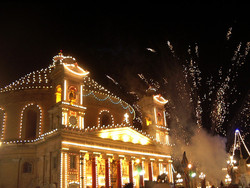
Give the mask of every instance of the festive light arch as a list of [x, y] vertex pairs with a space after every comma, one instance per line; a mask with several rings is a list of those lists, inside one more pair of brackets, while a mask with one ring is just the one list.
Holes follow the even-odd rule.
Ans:
[[[111, 95], [108, 95], [104, 98], [100, 98], [95, 95], [96, 92], [95, 91], [91, 91], [87, 94], [83, 94], [82, 96], [86, 97], [92, 95], [93, 95], [93, 97], [97, 100], [101, 102], [106, 101], [108, 99], [114, 104], [120, 104], [121, 106], [124, 110], [128, 109], [130, 114], [134, 114], [133, 120], [135, 117], [135, 112], [133, 108], [128, 104], [120, 99], [118, 99], [115, 97]], [[115, 101], [111, 98], [114, 98], [118, 100], [116, 101]], [[88, 91], [87, 89], [86, 91]]]
[[22, 110], [21, 113], [20, 123], [19, 132], [19, 137], [21, 140], [22, 136], [23, 120], [24, 113], [26, 109], [33, 106], [37, 108], [38, 108], [39, 112], [39, 131], [38, 129], [39, 136], [40, 138], [41, 133], [42, 117], [42, 108], [40, 106], [33, 103], [28, 103], [30, 104], [25, 105]]

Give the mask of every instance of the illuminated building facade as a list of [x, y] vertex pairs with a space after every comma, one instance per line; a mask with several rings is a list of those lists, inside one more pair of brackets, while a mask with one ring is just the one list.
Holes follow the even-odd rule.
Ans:
[[[151, 97], [154, 102], [151, 115], [156, 118], [148, 125], [144, 125], [142, 130], [134, 129], [132, 122], [135, 115], [134, 109], [127, 103], [119, 98], [89, 77], [90, 73], [79, 66], [74, 58], [60, 53], [53, 58], [53, 62], [48, 68], [30, 73], [0, 90], [0, 136], [1, 140], [0, 153], [0, 187], [16, 187], [20, 188], [35, 187], [46, 187], [50, 186], [63, 188], [74, 187], [80, 188], [115, 187], [119, 188], [131, 182], [137, 187], [143, 186], [145, 180], [156, 180], [158, 175], [167, 173], [172, 183], [172, 165], [167, 125], [164, 115], [158, 118], [159, 113], [165, 114], [163, 106], [166, 100], [160, 96]], [[153, 135], [146, 126], [158, 127]]]

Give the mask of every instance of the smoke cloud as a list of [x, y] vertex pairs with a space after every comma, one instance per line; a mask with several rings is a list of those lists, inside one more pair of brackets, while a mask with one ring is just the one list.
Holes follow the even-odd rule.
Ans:
[[173, 153], [175, 158], [182, 158], [183, 151], [186, 151], [187, 159], [188, 157], [189, 162], [199, 170], [199, 172], [202, 172], [206, 174], [206, 178], [211, 184], [215, 185], [219, 185], [221, 181], [223, 181], [225, 177], [225, 173], [222, 170], [222, 168], [226, 167], [226, 160], [227, 156], [226, 149], [226, 139], [219, 136], [213, 136], [209, 134], [203, 129], [196, 129], [193, 136], [192, 136], [188, 145], [180, 141], [176, 143]]

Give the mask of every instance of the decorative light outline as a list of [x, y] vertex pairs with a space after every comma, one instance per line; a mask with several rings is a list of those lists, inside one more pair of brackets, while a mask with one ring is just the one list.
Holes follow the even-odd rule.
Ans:
[[110, 114], [111, 120], [112, 125], [111, 123], [112, 127], [114, 124], [114, 118], [112, 114], [111, 114], [109, 110], [103, 109], [105, 110], [101, 110], [98, 115], [99, 115], [98, 120], [98, 127], [102, 126], [104, 125], [100, 125], [101, 114], [104, 112], [108, 112], [106, 113]]
[[[114, 102], [111, 98], [112, 97], [117, 99], [117, 97], [107, 94], [96, 92], [98, 91], [90, 91], [89, 93], [85, 95], [83, 94], [84, 97], [88, 96], [93, 95], [96, 100], [100, 101], [104, 101], [108, 99], [114, 104], [120, 104], [124, 110], [128, 109], [131, 115], [132, 113], [134, 114], [133, 119], [135, 119], [135, 112], [133, 108], [130, 106], [132, 105], [130, 105], [124, 101], [122, 101], [122, 100], [118, 98], [118, 102]], [[104, 95], [106, 95], [108, 96], [102, 99], [98, 98], [95, 94], [96, 93]], [[123, 106], [122, 102], [126, 104], [128, 106]], [[88, 91], [90, 90], [85, 90]]]
[[[23, 118], [24, 111], [25, 111], [27, 107], [34, 106], [36, 105], [34, 103], [30, 103], [26, 105], [25, 105], [22, 110], [21, 113], [20, 123], [19, 132], [19, 138], [23, 137], [22, 136], [22, 132]], [[39, 134], [38, 137], [42, 136], [41, 135], [41, 131], [42, 117], [42, 108], [38, 105], [35, 106], [39, 109], [39, 126], [38, 130], [39, 128], [38, 133]]]
[[64, 101], [66, 101], [66, 97], [67, 89], [67, 80], [64, 80]]
[[80, 85], [80, 103], [82, 106], [83, 102], [83, 85]]
[[0, 107], [0, 109], [3, 113], [3, 117], [2, 128], [0, 136], [1, 140], [5, 139], [4, 138], [5, 129], [6, 119], [6, 113], [4, 109]]
[[171, 158], [171, 156], [169, 155], [165, 155], [153, 153], [148, 153], [136, 151], [126, 150], [115, 148], [106, 147], [93, 145], [90, 145], [77, 143], [65, 141], [62, 141], [62, 144], [77, 146], [91, 148], [103, 150], [107, 150], [116, 152], [120, 152], [134, 154], [143, 155], [159, 157], [166, 158]]
[[161, 104], [165, 104], [169, 101], [165, 99], [160, 95], [154, 95], [153, 97], [155, 101], [156, 101]]
[[165, 126], [167, 126], [166, 117], [166, 113], [164, 109], [163, 113], [164, 121]]
[[[90, 72], [86, 71], [79, 66], [75, 64], [67, 64], [63, 63], [63, 65], [67, 70], [76, 75], [83, 76], [85, 76], [89, 74], [89, 73]], [[82, 73], [78, 73], [70, 69], [69, 67], [78, 67], [76, 68], [81, 69], [79, 70], [83, 72]]]

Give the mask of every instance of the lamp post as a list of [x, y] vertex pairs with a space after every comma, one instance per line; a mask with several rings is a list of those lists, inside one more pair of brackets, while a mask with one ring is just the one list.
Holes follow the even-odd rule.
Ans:
[[196, 176], [196, 172], [195, 172], [191, 170], [192, 168], [192, 164], [189, 163], [187, 167], [188, 167], [189, 171], [190, 181], [190, 188], [193, 188], [194, 187], [193, 183], [194, 185], [194, 180]]
[[225, 183], [228, 184], [230, 184], [232, 180], [229, 174], [227, 174], [225, 179]]
[[206, 176], [202, 171], [199, 176], [199, 177], [201, 180], [201, 188], [205, 188], [206, 187], [205, 182], [205, 176]]
[[176, 178], [176, 185], [181, 187], [182, 185], [183, 187], [183, 180], [180, 173], [179, 172], [176, 176], [177, 180]]

